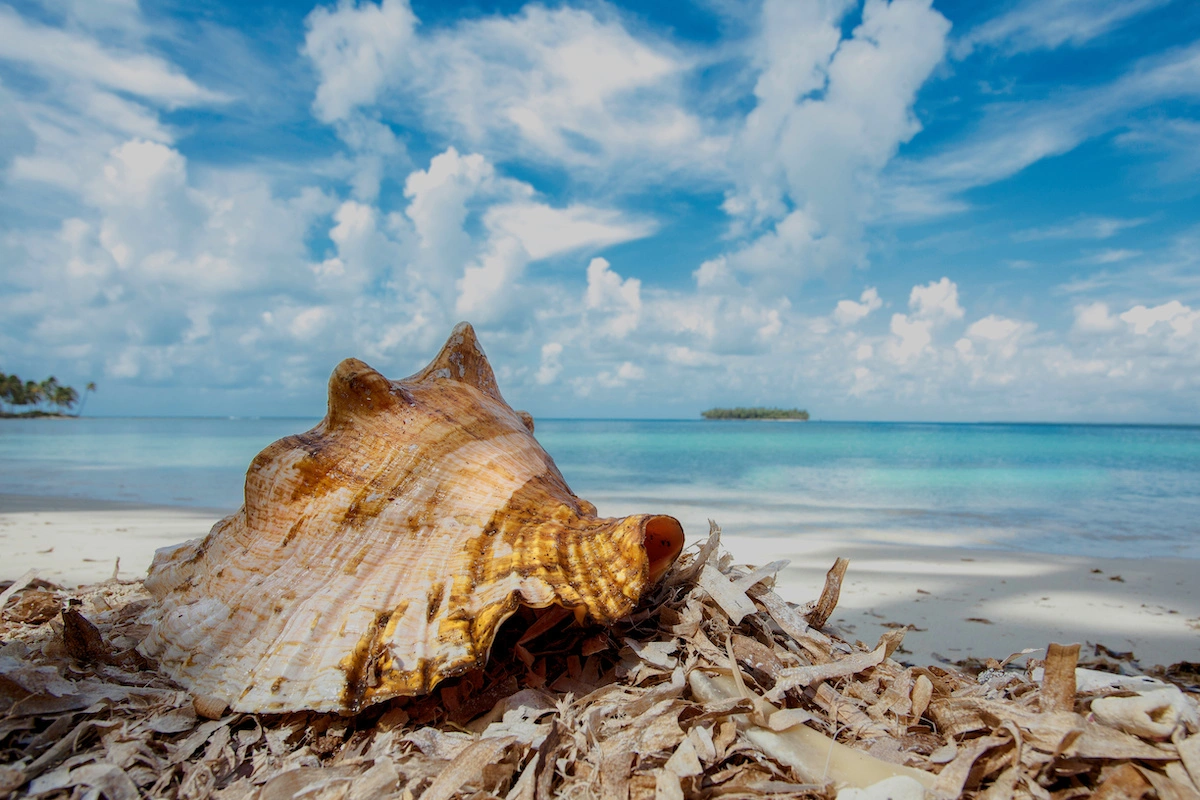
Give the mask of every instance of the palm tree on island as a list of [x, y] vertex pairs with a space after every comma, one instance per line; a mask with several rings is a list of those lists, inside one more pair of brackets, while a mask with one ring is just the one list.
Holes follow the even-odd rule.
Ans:
[[86, 404], [86, 400], [89, 393], [94, 393], [96, 390], [96, 384], [93, 382], [88, 382], [85, 387], [84, 393], [80, 401], [80, 406], [78, 411], [76, 414], [77, 417], [82, 415], [82, 412]]
[[69, 411], [79, 401], [79, 394], [73, 387], [67, 386], [59, 386], [54, 393], [52, 400], [53, 404], [60, 409], [65, 408]]
[[[64, 417], [80, 400], [79, 392], [70, 386], [60, 384], [55, 376], [51, 376], [40, 382], [29, 380], [23, 381], [16, 375], [11, 375], [0, 372], [0, 401], [7, 409], [0, 414], [7, 417]], [[85, 392], [95, 391], [95, 382], [88, 382]], [[54, 411], [48, 411], [40, 407], [44, 403], [53, 406]], [[16, 408], [33, 406], [32, 410], [18, 412]]]

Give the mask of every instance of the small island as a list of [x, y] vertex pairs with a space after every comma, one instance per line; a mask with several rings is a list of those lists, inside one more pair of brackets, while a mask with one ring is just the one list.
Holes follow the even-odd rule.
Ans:
[[781, 420], [806, 421], [810, 418], [807, 410], [759, 407], [739, 408], [714, 408], [701, 412], [701, 416], [705, 419], [728, 420]]
[[[61, 384], [52, 376], [40, 382], [22, 380], [15, 374], [10, 375], [0, 372], [0, 417], [7, 418], [53, 417], [62, 418], [69, 416], [78, 417], [82, 412], [81, 394], [73, 387]], [[82, 399], [86, 401], [87, 394], [96, 390], [96, 384], [90, 381], [85, 387]], [[72, 415], [68, 413], [77, 403], [81, 404], [78, 412]], [[17, 411], [18, 408], [27, 408], [32, 406], [31, 410]]]

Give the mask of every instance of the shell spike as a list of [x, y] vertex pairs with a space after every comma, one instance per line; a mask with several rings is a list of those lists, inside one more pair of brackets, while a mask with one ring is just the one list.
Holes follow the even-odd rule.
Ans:
[[499, 391], [494, 373], [470, 323], [464, 321], [457, 325], [436, 357], [422, 370], [404, 381], [404, 383], [420, 383], [432, 380], [447, 379], [470, 385], [487, 395], [501, 402], [505, 402]]
[[348, 358], [338, 364], [331, 376], [329, 383], [329, 396], [328, 415], [331, 423], [335, 425], [356, 416], [384, 411], [393, 408], [401, 398], [407, 399], [402, 388], [395, 385], [380, 373], [360, 360]]

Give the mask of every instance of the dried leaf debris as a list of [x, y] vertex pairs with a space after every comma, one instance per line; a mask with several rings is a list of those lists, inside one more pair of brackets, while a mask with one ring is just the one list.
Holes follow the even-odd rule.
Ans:
[[820, 629], [835, 603], [846, 565], [838, 560], [820, 597], [806, 608], [788, 604], [771, 590], [779, 562], [756, 570], [736, 564], [720, 547], [716, 525], [708, 541], [687, 553], [633, 615], [610, 629], [578, 626], [569, 612], [524, 610], [503, 627], [486, 669], [445, 683], [432, 696], [382, 704], [356, 716], [309, 713], [264, 716], [222, 712], [174, 686], [134, 649], [146, 631], [137, 619], [150, 600], [140, 583], [109, 582], [68, 592], [27, 576], [5, 596], [0, 630], [0, 796], [126, 800], [143, 797], [288, 799], [385, 798], [537, 800], [541, 798], [954, 798], [1200, 798], [1200, 717], [1191, 664], [1159, 673], [1166, 681], [1120, 674], [1123, 655], [1098, 648], [1097, 670], [1080, 667], [1077, 648], [1053, 646], [1046, 660], [1019, 672], [993, 660], [979, 672], [902, 665], [891, 659], [904, 633], [892, 630], [873, 646], [846, 642]]

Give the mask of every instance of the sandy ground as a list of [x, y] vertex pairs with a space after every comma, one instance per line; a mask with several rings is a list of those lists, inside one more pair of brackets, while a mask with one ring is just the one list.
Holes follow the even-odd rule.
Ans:
[[[1134, 651], [1142, 666], [1200, 660], [1200, 562], [1184, 560], [1088, 558], [939, 546], [932, 536], [910, 535], [903, 541], [883, 541], [871, 531], [840, 531], [836, 537], [808, 532], [790, 537], [739, 534], [727, 527], [723, 542], [739, 562], [759, 565], [781, 559], [792, 561], [778, 576], [778, 592], [787, 599], [800, 604], [818, 597], [826, 571], [838, 555], [851, 560], [838, 608], [830, 622], [846, 637], [872, 643], [888, 628], [911, 624], [898, 659], [924, 665], [972, 657], [1000, 659], [1026, 648], [1044, 648], [1050, 642], [1100, 643], [1115, 651]], [[111, 577], [120, 558], [119, 578], [130, 579], [144, 574], [156, 548], [204, 535], [225, 512], [220, 510], [143, 506], [87, 500], [0, 495], [0, 580], [12, 580], [33, 568], [41, 578], [66, 585], [97, 582]], [[689, 527], [689, 542], [700, 541], [705, 531]]]
[[132, 579], [144, 576], [157, 548], [205, 535], [216, 521], [229, 512], [220, 510], [151, 506], [69, 498], [0, 495], [0, 580], [13, 580], [33, 568], [43, 579], [67, 586], [98, 582], [111, 578], [120, 558], [119, 579]]
[[817, 598], [827, 570], [839, 555], [850, 560], [839, 604], [830, 622], [847, 639], [873, 644], [887, 629], [910, 624], [897, 660], [922, 666], [972, 657], [1001, 659], [1030, 647], [1041, 650], [1031, 656], [1042, 657], [1049, 642], [1084, 644], [1084, 658], [1095, 652], [1088, 644], [1101, 644], [1113, 651], [1134, 653], [1142, 667], [1200, 660], [1200, 562], [1178, 559], [1107, 559], [917, 545], [894, 545], [811, 538], [781, 546], [778, 539], [726, 537], [729, 546], [740, 562], [760, 564], [787, 557], [792, 563], [777, 576], [777, 592], [795, 603]]

